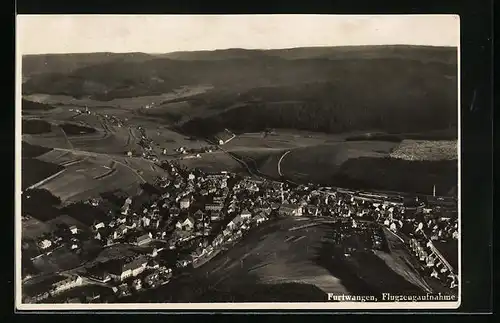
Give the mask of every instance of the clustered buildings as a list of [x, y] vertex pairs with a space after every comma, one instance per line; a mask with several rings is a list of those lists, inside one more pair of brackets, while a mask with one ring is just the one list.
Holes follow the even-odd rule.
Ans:
[[[100, 242], [103, 248], [119, 244], [131, 244], [149, 251], [132, 257], [125, 257], [97, 263], [79, 276], [54, 286], [51, 293], [55, 294], [81, 285], [85, 282], [103, 284], [110, 287], [118, 298], [142, 290], [156, 287], [166, 283], [186, 267], [197, 267], [209, 260], [235, 242], [252, 228], [272, 219], [287, 216], [309, 216], [342, 218], [352, 228], [365, 226], [359, 220], [367, 220], [384, 226], [403, 239], [407, 245], [423, 262], [429, 276], [456, 288], [456, 270], [435, 246], [433, 242], [458, 240], [458, 223], [453, 208], [441, 208], [439, 201], [414, 200], [411, 206], [406, 205], [402, 199], [381, 194], [362, 193], [332, 188], [323, 188], [310, 185], [293, 186], [287, 183], [251, 178], [241, 178], [229, 173], [206, 174], [198, 170], [187, 170], [168, 162], [164, 166], [171, 176], [159, 178], [153, 183], [154, 193], [126, 198], [118, 211], [109, 211], [105, 220], [95, 222], [90, 229], [92, 239]], [[39, 243], [40, 249], [46, 249], [59, 242], [43, 237]], [[381, 244], [382, 238], [374, 232], [373, 245], [374, 249]], [[78, 235], [78, 228], [69, 228], [72, 235]], [[91, 201], [92, 207], [99, 207], [99, 201]], [[39, 301], [41, 295], [35, 295], [30, 301]], [[166, 252], [170, 257], [161, 257]]]

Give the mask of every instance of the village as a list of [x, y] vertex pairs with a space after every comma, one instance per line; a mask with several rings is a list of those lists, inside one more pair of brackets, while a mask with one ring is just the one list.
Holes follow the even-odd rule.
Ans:
[[[208, 174], [196, 169], [190, 170], [183, 168], [174, 162], [166, 162], [162, 165], [170, 173], [169, 177], [157, 178], [156, 182], [146, 185], [141, 195], [123, 198], [118, 208], [111, 210], [102, 199], [93, 199], [85, 202], [89, 208], [106, 209], [106, 217], [95, 220], [89, 228], [74, 226], [60, 226], [59, 231], [39, 238], [38, 245], [41, 255], [48, 255], [64, 245], [76, 253], [81, 252], [89, 242], [98, 243], [102, 249], [110, 249], [122, 246], [132, 246], [140, 250], [132, 255], [112, 257], [97, 261], [91, 261], [75, 270], [67, 271], [46, 288], [33, 288], [33, 292], [25, 297], [25, 302], [107, 302], [166, 284], [187, 269], [199, 267], [220, 253], [225, 251], [251, 230], [267, 221], [275, 221], [283, 217], [317, 217], [335, 219], [348, 224], [337, 236], [342, 238], [348, 232], [359, 234], [368, 232], [374, 249], [381, 248], [383, 237], [370, 223], [383, 227], [402, 240], [420, 262], [422, 274], [452, 290], [457, 288], [457, 265], [440, 251], [439, 244], [458, 242], [457, 206], [452, 201], [434, 197], [406, 200], [384, 195], [333, 188], [325, 188], [312, 185], [293, 185], [289, 183], [242, 176], [226, 172]], [[106, 295], [92, 291], [92, 296], [73, 292], [89, 286], [99, 286], [110, 292]], [[347, 255], [353, 250], [345, 250]]]

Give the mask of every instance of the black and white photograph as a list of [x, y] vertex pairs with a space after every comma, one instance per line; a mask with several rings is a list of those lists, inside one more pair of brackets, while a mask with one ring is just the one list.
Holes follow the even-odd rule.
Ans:
[[21, 310], [146, 310], [373, 309], [457, 309], [461, 301], [460, 159], [460, 17], [451, 15], [58, 15], [17, 15], [16, 23], [16, 215], [15, 219], [16, 307]]

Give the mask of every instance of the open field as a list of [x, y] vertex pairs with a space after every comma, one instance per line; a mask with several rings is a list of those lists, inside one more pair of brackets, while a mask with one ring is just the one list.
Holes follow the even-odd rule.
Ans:
[[391, 157], [407, 160], [454, 160], [458, 159], [458, 152], [457, 141], [436, 141], [414, 140], [403, 140], [399, 147], [391, 153]]
[[[97, 196], [101, 193], [118, 189], [131, 193], [135, 193], [139, 187], [138, 185], [144, 182], [142, 175], [137, 174], [135, 170], [131, 166], [127, 166], [123, 164], [114, 164], [115, 171], [111, 172], [109, 160], [103, 160], [103, 158], [85, 158], [81, 157], [80, 161], [65, 167], [68, 170], [60, 177], [54, 179], [40, 187], [48, 190], [60, 198], [64, 202], [76, 201]], [[140, 164], [137, 162], [135, 168]], [[147, 167], [147, 164], [140, 166]]]
[[[65, 169], [63, 173], [43, 183], [39, 188], [47, 190], [61, 199], [63, 203], [95, 197], [101, 193], [120, 189], [130, 194], [135, 194], [138, 190], [141, 183], [153, 181], [155, 177], [162, 175], [166, 176], [166, 172], [160, 167], [150, 161], [139, 158], [131, 158], [60, 148], [56, 148], [34, 159], [28, 159], [23, 161], [45, 165], [49, 165], [56, 170]], [[29, 183], [33, 184], [55, 173], [55, 171], [40, 173], [39, 168], [27, 167], [23, 171], [23, 180], [32, 179]], [[35, 175], [29, 176], [31, 171]]]
[[182, 159], [178, 160], [179, 164], [189, 168], [198, 168], [206, 172], [213, 172], [228, 171], [237, 172], [242, 169], [242, 166], [230, 156], [224, 153], [218, 151], [216, 152], [200, 154], [201, 158], [194, 158]]
[[288, 176], [295, 179], [304, 178], [311, 182], [320, 182], [333, 176], [342, 164], [349, 160], [364, 157], [372, 157], [377, 158], [386, 157], [390, 154], [391, 150], [397, 147], [397, 143], [387, 142], [365, 141], [367, 142], [346, 142], [314, 146], [295, 149], [285, 156], [281, 163], [281, 170], [284, 176]]
[[64, 167], [60, 166], [60, 165], [32, 158], [26, 158], [22, 160], [21, 166], [23, 169], [21, 189], [24, 190], [42, 181], [43, 180], [64, 170]]
[[153, 103], [158, 104], [167, 101], [199, 94], [201, 94], [213, 88], [210, 86], [206, 86], [201, 85], [197, 86], [182, 87], [171, 92], [159, 95], [146, 96], [142, 96], [131, 98], [120, 98], [107, 101], [101, 101], [85, 98], [79, 99], [64, 95], [32, 94], [24, 96], [26, 99], [30, 101], [51, 105], [62, 106], [85, 107], [102, 107], [100, 106], [116, 107], [129, 110], [138, 109]]

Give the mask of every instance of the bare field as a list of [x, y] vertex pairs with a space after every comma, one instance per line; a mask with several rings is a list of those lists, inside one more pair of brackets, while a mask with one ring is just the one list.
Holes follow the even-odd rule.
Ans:
[[415, 140], [403, 140], [399, 147], [392, 152], [390, 157], [408, 160], [456, 160], [458, 157], [458, 152], [457, 141], [437, 141]]
[[178, 160], [180, 164], [189, 168], [198, 168], [206, 172], [234, 171], [242, 169], [242, 166], [230, 156], [226, 154], [218, 152], [214, 152], [212, 153], [207, 153], [201, 154], [201, 158], [197, 158], [185, 159]]
[[229, 148], [239, 146], [243, 147], [288, 148], [303, 147], [324, 144], [324, 143], [342, 141], [341, 137], [337, 135], [305, 132], [301, 131], [287, 131], [283, 130], [274, 132], [265, 136], [263, 132], [255, 133], [247, 133], [239, 135], [234, 139], [225, 145]]
[[40, 187], [48, 190], [53, 194], [61, 199], [63, 203], [85, 199], [97, 196], [101, 193], [118, 189], [122, 189], [126, 191], [135, 193], [138, 189], [140, 184], [146, 181], [151, 181], [157, 176], [166, 174], [164, 170], [149, 161], [137, 158], [116, 157], [111, 157], [106, 155], [100, 156], [90, 156], [85, 152], [74, 151], [64, 155], [64, 159], [62, 161], [60, 155], [54, 152], [48, 153], [40, 157], [45, 161], [65, 164], [67, 170], [59, 176], [49, 181]]
[[48, 224], [38, 220], [36, 218], [30, 217], [31, 218], [24, 220], [23, 218], [22, 223], [22, 234], [23, 238], [29, 238], [33, 239], [38, 237], [44, 233], [46, 232], [50, 232], [52, 228]]

